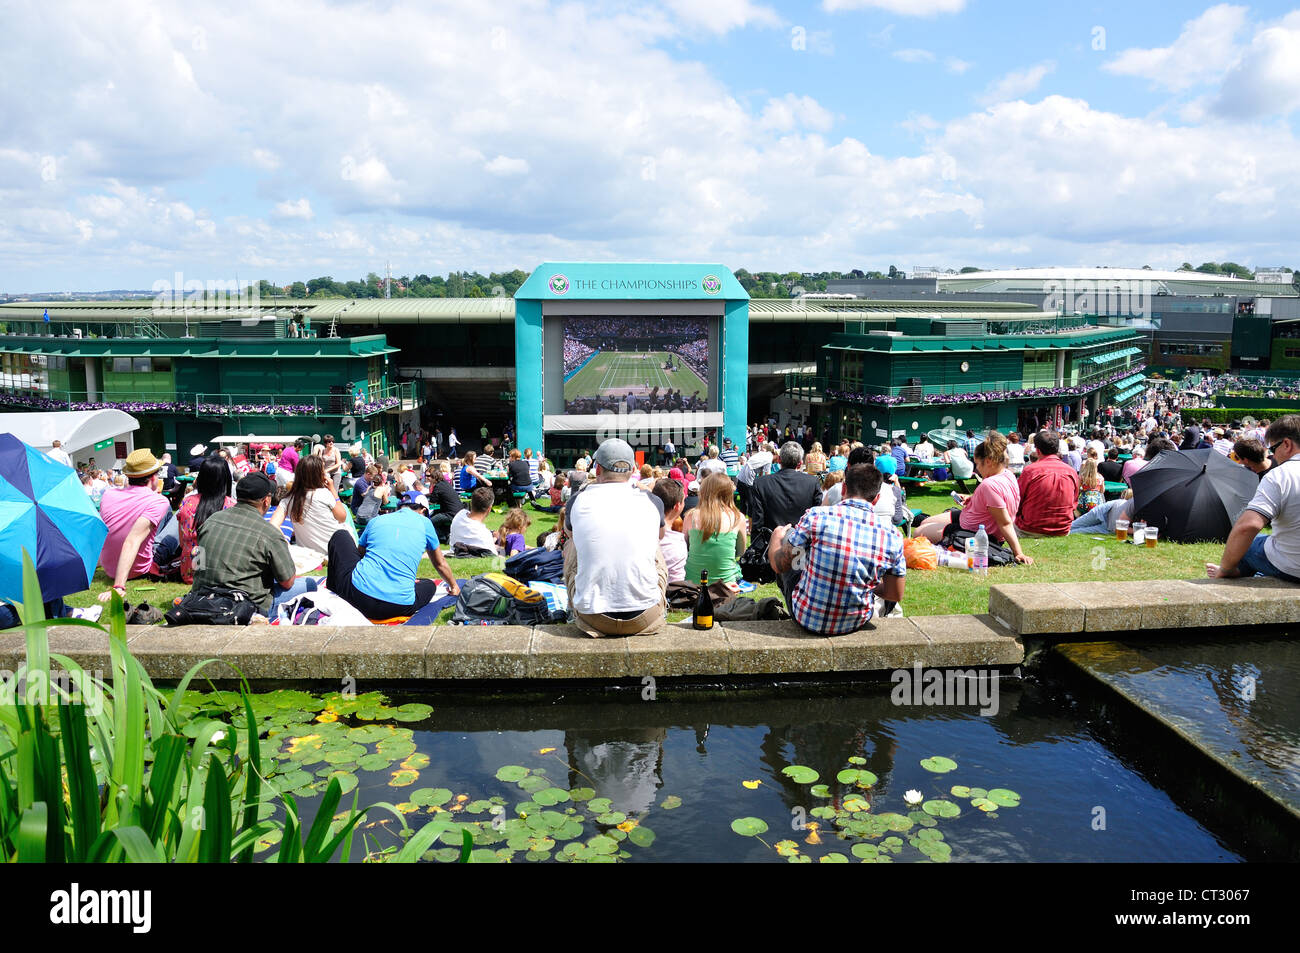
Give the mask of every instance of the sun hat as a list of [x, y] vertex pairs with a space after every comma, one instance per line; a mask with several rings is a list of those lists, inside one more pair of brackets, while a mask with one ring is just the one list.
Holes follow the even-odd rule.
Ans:
[[594, 457], [595, 463], [605, 471], [617, 473], [630, 473], [635, 466], [635, 454], [629, 444], [619, 438], [610, 438], [601, 443]]
[[148, 448], [142, 448], [129, 453], [122, 471], [127, 478], [147, 476], [157, 472], [161, 468], [162, 464], [152, 453]]

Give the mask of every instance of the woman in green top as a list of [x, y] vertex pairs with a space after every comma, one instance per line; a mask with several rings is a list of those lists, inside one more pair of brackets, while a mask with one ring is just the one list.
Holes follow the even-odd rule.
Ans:
[[728, 476], [715, 472], [705, 477], [699, 487], [699, 504], [688, 512], [683, 520], [683, 533], [687, 536], [688, 552], [685, 567], [685, 580], [697, 584], [703, 571], [708, 571], [710, 584], [715, 582], [734, 583], [742, 578], [738, 559], [747, 547], [746, 520], [734, 504], [734, 487]]

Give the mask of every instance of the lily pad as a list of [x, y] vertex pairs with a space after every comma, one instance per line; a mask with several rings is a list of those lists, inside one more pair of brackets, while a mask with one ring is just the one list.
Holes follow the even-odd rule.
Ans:
[[986, 813], [991, 813], [996, 811], [998, 806], [995, 802], [985, 797], [978, 797], [971, 800], [972, 806]]
[[938, 824], [934, 817], [921, 811], [913, 811], [908, 814], [908, 818], [921, 827], [933, 827]]
[[427, 754], [417, 752], [404, 759], [401, 763], [402, 768], [414, 770], [420, 770], [429, 766], [430, 760]]
[[955, 770], [958, 766], [956, 762], [948, 758], [939, 756], [936, 756], [921, 760], [920, 764], [925, 770], [937, 773], [947, 773]]
[[[679, 796], [673, 795], [669, 795], [664, 798], [660, 805], [661, 809], [666, 810], [672, 810], [681, 806], [682, 800]], [[577, 789], [570, 793], [574, 800], [580, 800], [576, 797]], [[585, 791], [590, 789], [581, 789]]]
[[518, 782], [529, 774], [529, 769], [523, 766], [511, 765], [507, 765], [498, 769], [495, 776], [499, 780], [509, 782]]
[[768, 826], [766, 822], [759, 818], [751, 817], [743, 817], [731, 821], [731, 829], [738, 834], [745, 836], [755, 836], [764, 833], [768, 830]]
[[413, 741], [397, 738], [391, 738], [381, 742], [377, 746], [377, 752], [393, 760], [401, 760], [415, 753], [417, 747]]
[[819, 857], [819, 863], [849, 863], [848, 857], [841, 853], [833, 852]]
[[648, 847], [654, 842], [656, 834], [650, 829], [639, 825], [630, 830], [627, 835], [628, 841], [640, 847]]
[[825, 784], [815, 784], [810, 788], [810, 792], [813, 796], [826, 798], [832, 796], [829, 787]]
[[969, 790], [971, 798], [982, 797], [987, 797], [989, 792], [985, 789], [977, 787], [971, 787]]
[[851, 756], [847, 759], [850, 764], [857, 765], [863, 765], [867, 763], [866, 759], [860, 756]]
[[552, 806], [560, 803], [569, 801], [570, 796], [568, 791], [554, 787], [550, 787], [537, 791], [533, 794], [533, 800], [537, 803], [544, 806]]
[[773, 846], [779, 856], [791, 857], [797, 855], [799, 852], [798, 844], [794, 841], [789, 839], [776, 842]]
[[927, 813], [938, 817], [947, 818], [955, 817], [960, 815], [960, 808], [954, 803], [950, 801], [941, 799], [926, 800], [922, 806], [923, 811]]
[[837, 780], [842, 784], [854, 784], [863, 788], [868, 788], [877, 783], [878, 779], [874, 773], [864, 769], [851, 768], [842, 770], [837, 775]]
[[837, 813], [833, 807], [825, 806], [820, 806], [811, 809], [808, 813], [812, 816], [825, 819], [831, 819], [836, 817]]
[[520, 789], [530, 793], [551, 787], [551, 782], [544, 776], [532, 774], [521, 779], [516, 783]]
[[408, 703], [391, 710], [388, 714], [392, 719], [402, 722], [412, 722], [426, 720], [433, 711], [432, 706], [421, 703]]
[[590, 799], [587, 806], [590, 811], [597, 814], [604, 813], [610, 810], [612, 802], [609, 798], [594, 798]]
[[1017, 792], [1006, 789], [991, 789], [988, 793], [987, 797], [996, 804], [1001, 807], [1015, 807], [1020, 805], [1020, 796]]
[[621, 824], [627, 820], [626, 815], [621, 812], [610, 811], [599, 815], [594, 819], [602, 825], [613, 826]]
[[363, 770], [370, 771], [378, 771], [387, 769], [393, 760], [379, 754], [370, 754], [360, 758], [357, 762], [357, 767]]
[[450, 789], [442, 788], [421, 788], [412, 792], [409, 799], [412, 803], [422, 806], [431, 806], [444, 804], [451, 799], [453, 793]]
[[805, 766], [799, 765], [791, 765], [782, 769], [782, 773], [798, 784], [810, 784], [819, 780], [819, 774], [814, 770]]
[[400, 769], [393, 772], [388, 785], [395, 787], [404, 787], [412, 784], [419, 778], [419, 772], [407, 769]]
[[877, 846], [873, 844], [859, 843], [852, 846], [850, 850], [854, 857], [865, 860], [869, 859], [873, 860], [878, 856], [879, 850]]
[[337, 779], [339, 783], [342, 794], [347, 794], [354, 790], [358, 784], [358, 777], [353, 773], [342, 770], [336, 770], [327, 776], [327, 781], [330, 779]]
[[953, 796], [966, 799], [972, 796], [970, 787], [961, 785], [955, 785], [950, 788], [950, 792]]

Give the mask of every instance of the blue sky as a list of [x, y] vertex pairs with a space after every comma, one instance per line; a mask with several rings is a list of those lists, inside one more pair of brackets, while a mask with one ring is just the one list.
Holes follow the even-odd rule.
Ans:
[[181, 271], [189, 280], [355, 278], [392, 262], [395, 274], [528, 268], [543, 260], [717, 260], [734, 267], [812, 270], [924, 265], [1007, 267], [1058, 264], [1175, 267], [1184, 260], [1300, 266], [1295, 227], [1300, 161], [1293, 127], [1300, 104], [1300, 11], [1289, 4], [992, 3], [981, 0], [826, 0], [818, 4], [669, 0], [652, 3], [356, 3], [345, 0], [288, 0], [275, 4], [193, 2], [59, 3], [10, 3], [0, 44], [8, 78], [0, 86], [0, 292], [149, 288]]

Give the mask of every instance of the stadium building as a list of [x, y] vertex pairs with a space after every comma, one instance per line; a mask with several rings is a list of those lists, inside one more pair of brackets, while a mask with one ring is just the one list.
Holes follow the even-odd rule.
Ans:
[[[5, 410], [122, 408], [141, 421], [135, 444], [181, 451], [221, 436], [333, 434], [343, 442], [363, 441], [376, 455], [391, 451], [404, 427], [456, 427], [464, 446], [476, 449], [481, 425], [563, 460], [593, 445], [608, 414], [676, 414], [673, 430], [720, 432], [740, 441], [747, 423], [767, 417], [810, 424], [821, 437], [870, 437], [942, 427], [1011, 426], [1133, 400], [1139, 373], [1197, 370], [1300, 370], [1300, 298], [1279, 293], [1291, 286], [1242, 283], [1186, 273], [1137, 272], [1156, 281], [1146, 317], [1121, 314], [1117, 308], [1145, 302], [1097, 293], [1087, 311], [1087, 269], [997, 278], [1004, 273], [896, 281], [831, 282], [830, 293], [856, 296], [750, 301], [729, 270], [720, 264], [570, 263], [541, 264], [512, 298], [264, 299], [259, 302], [122, 301], [26, 302], [0, 305], [0, 404]], [[1046, 279], [1062, 285], [1055, 305], [1028, 288]], [[645, 428], [633, 442], [645, 448], [660, 445], [663, 427]]]

